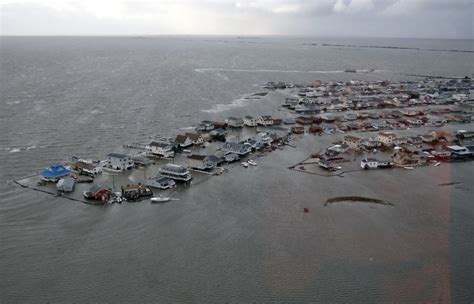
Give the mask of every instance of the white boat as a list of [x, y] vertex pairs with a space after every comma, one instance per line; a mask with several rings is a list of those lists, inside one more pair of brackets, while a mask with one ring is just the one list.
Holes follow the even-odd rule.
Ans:
[[242, 162], [241, 165], [246, 168], [250, 165], [246, 162]]
[[253, 166], [257, 166], [257, 163], [253, 160], [248, 160], [247, 162], [248, 164]]
[[414, 170], [414, 167], [410, 167], [406, 166], [408, 167], [402, 167], [405, 169], [410, 170]]
[[434, 166], [438, 166], [442, 163], [438, 162], [434, 164]]
[[159, 197], [155, 197], [151, 198], [151, 202], [154, 203], [162, 203], [172, 201], [176, 201], [180, 199], [175, 199], [170, 197], [166, 197], [158, 196]]
[[170, 197], [166, 197], [158, 196], [160, 197], [155, 197], [151, 198], [151, 202], [153, 203], [157, 203], [168, 202], [172, 199]]

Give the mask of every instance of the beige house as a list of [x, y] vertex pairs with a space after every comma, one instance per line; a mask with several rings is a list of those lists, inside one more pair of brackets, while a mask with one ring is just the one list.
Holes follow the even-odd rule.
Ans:
[[397, 137], [397, 135], [393, 132], [383, 131], [385, 132], [379, 132], [377, 138], [377, 140], [384, 144], [385, 145], [389, 146], [392, 145]]

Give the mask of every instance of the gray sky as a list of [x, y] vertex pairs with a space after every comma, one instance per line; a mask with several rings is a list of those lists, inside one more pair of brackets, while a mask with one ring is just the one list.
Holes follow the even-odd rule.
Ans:
[[179, 34], [224, 35], [294, 35], [404, 37], [441, 38], [473, 38], [473, 28], [474, 0], [231, 0], [144, 0], [140, 1], [118, 0], [84, 0], [80, 1], [38, 0], [0, 0], [1, 5], [0, 18], [0, 31], [2, 35], [156, 35]]

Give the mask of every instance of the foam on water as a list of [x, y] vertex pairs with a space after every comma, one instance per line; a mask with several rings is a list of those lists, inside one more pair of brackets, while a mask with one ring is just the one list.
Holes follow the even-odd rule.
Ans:
[[[194, 71], [199, 73], [212, 72], [236, 72], [259, 73], [296, 73], [317, 74], [332, 74], [349, 73], [344, 70], [292, 70], [270, 69], [241, 69], [219, 68], [199, 68]], [[364, 73], [362, 74], [377, 72], [391, 72], [386, 70], [364, 69], [358, 69], [353, 73]]]
[[209, 109], [202, 110], [202, 112], [207, 113], [214, 114], [219, 113], [230, 110], [234, 108], [245, 107], [243, 106], [247, 105], [249, 100], [244, 98], [234, 99], [230, 104], [216, 104], [216, 105]]

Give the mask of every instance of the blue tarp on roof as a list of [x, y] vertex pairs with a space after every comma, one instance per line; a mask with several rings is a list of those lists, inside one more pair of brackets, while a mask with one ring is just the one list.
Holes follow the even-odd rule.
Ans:
[[46, 178], [57, 178], [69, 175], [71, 171], [60, 164], [54, 164], [45, 170], [41, 172], [41, 175]]

